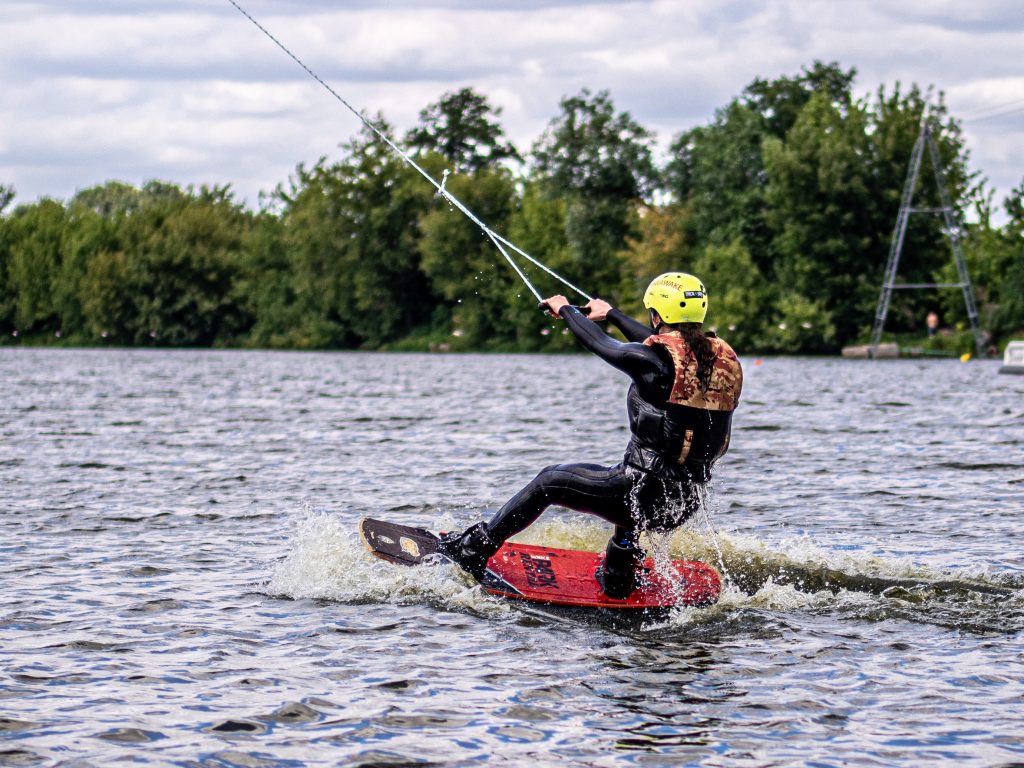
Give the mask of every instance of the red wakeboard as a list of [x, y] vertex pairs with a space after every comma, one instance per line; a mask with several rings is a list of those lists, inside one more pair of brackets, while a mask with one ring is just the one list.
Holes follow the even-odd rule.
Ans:
[[[485, 591], [503, 597], [560, 606], [637, 610], [709, 605], [717, 601], [721, 588], [719, 575], [714, 568], [700, 561], [672, 560], [666, 574], [657, 571], [652, 561], [647, 558], [638, 577], [638, 588], [624, 600], [605, 596], [596, 576], [604, 558], [602, 553], [580, 551], [507, 542], [488, 562], [488, 569], [480, 583]], [[406, 565], [420, 565], [430, 556], [443, 557], [437, 547], [437, 536], [429, 531], [363, 517], [359, 524], [360, 535], [372, 554], [390, 562]]]

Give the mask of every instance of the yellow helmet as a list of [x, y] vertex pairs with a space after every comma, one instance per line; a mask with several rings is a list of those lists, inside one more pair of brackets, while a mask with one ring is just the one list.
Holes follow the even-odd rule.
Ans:
[[671, 272], [660, 275], [652, 281], [645, 292], [643, 303], [648, 310], [654, 309], [664, 322], [669, 324], [688, 323], [703, 323], [707, 310], [707, 294], [704, 284], [695, 276], [679, 272]]

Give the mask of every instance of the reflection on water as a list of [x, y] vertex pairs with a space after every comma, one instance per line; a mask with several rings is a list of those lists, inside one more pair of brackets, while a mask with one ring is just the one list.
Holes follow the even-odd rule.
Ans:
[[[355, 520], [365, 514], [438, 529], [463, 526], [493, 510], [541, 467], [562, 460], [616, 461], [625, 443], [624, 379], [587, 357], [473, 356], [32, 350], [0, 350], [5, 397], [0, 408], [0, 528], [0, 764], [336, 765], [420, 761], [457, 765], [481, 761], [735, 765], [953, 762], [986, 766], [1023, 760], [1024, 576], [1020, 528], [1024, 497], [1024, 381], [995, 375], [996, 363], [769, 360], [749, 370], [731, 452], [720, 465], [710, 504], [715, 534], [698, 518], [670, 539], [672, 555], [708, 560], [724, 573], [727, 589], [716, 607], [679, 609], [638, 624], [592, 613], [550, 611], [491, 598], [452, 567], [404, 569], [372, 559], [355, 538]], [[552, 511], [522, 539], [598, 551], [609, 531], [588, 516]], [[540, 371], [564, 368], [555, 382]]]

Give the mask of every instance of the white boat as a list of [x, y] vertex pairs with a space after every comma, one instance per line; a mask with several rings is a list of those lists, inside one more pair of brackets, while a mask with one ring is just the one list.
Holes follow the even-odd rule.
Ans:
[[1024, 375], [1024, 341], [1010, 341], [1004, 352], [1003, 364], [999, 370], [999, 373]]

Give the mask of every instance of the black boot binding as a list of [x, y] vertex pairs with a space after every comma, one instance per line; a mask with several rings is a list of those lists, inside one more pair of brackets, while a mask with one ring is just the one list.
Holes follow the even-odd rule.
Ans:
[[485, 522], [481, 522], [469, 528], [462, 533], [449, 533], [440, 537], [439, 551], [457, 564], [463, 569], [479, 580], [485, 575], [489, 558], [500, 548], [502, 542], [497, 542], [492, 539]]
[[626, 534], [617, 541], [613, 535], [606, 547], [604, 563], [597, 573], [597, 578], [607, 596], [616, 599], [626, 599], [635, 590], [637, 573], [642, 564], [644, 553], [633, 539], [631, 534]]

